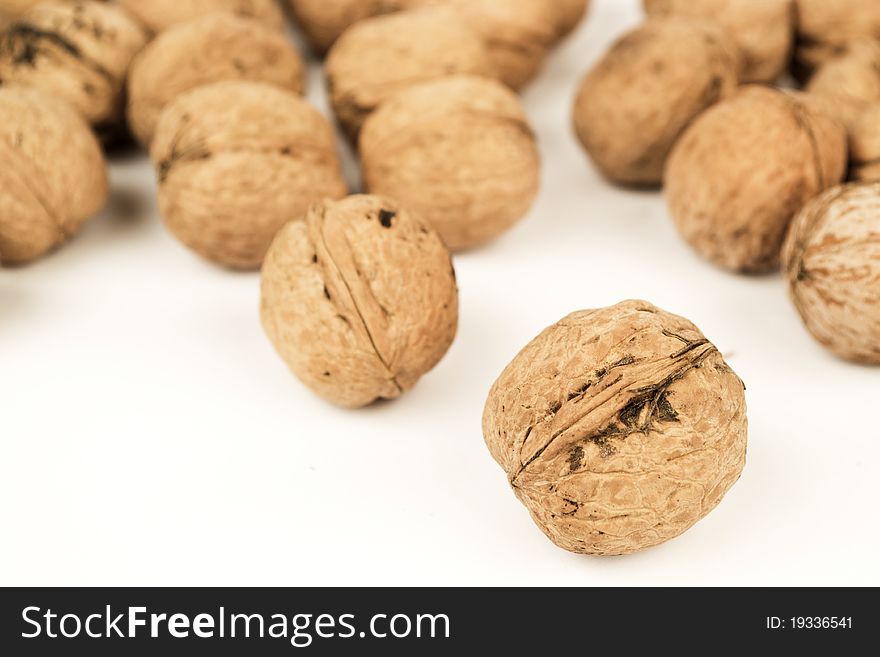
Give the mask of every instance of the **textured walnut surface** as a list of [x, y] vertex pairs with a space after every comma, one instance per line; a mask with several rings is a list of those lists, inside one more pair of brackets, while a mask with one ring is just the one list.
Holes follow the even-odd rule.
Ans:
[[689, 123], [706, 108], [733, 93], [737, 88], [740, 62], [738, 49], [720, 28], [711, 23], [672, 18], [651, 20], [619, 39], [582, 81], [574, 106], [574, 123], [579, 139], [604, 175], [612, 181], [636, 185], [658, 185], [661, 181], [665, 162], [672, 146]]
[[844, 53], [829, 60], [819, 68], [808, 84], [807, 91], [825, 98], [831, 102], [839, 119], [848, 126], [852, 126], [864, 111], [874, 104], [880, 103], [880, 42], [862, 39], [849, 45]]
[[781, 246], [791, 220], [807, 201], [842, 180], [846, 172], [847, 150], [845, 129], [830, 115], [825, 104], [805, 94], [788, 93], [757, 86], [747, 86], [730, 98], [717, 104], [698, 117], [674, 147], [665, 174], [665, 192], [671, 215], [682, 235], [704, 257], [727, 269], [745, 272], [764, 272], [778, 268]]
[[365, 185], [371, 192], [396, 198], [428, 220], [453, 250], [476, 247], [502, 234], [526, 214], [536, 197], [540, 182], [540, 162], [534, 136], [519, 99], [507, 88], [495, 80], [470, 76], [452, 76], [415, 86], [389, 99], [368, 120], [361, 135], [360, 150]]
[[216, 12], [222, 11], [257, 19], [280, 30], [284, 24], [284, 17], [277, 0], [119, 0], [117, 1], [154, 32], [160, 32], [175, 24], [184, 22]]
[[88, 2], [48, 2], [40, 4], [19, 17], [0, 38], [0, 80], [40, 88], [69, 102], [100, 132], [112, 132], [123, 121], [123, 92], [127, 73], [132, 60], [147, 41], [146, 31], [126, 12], [113, 4]]
[[828, 191], [808, 204], [794, 221], [785, 245], [783, 260], [791, 296], [807, 327], [820, 343], [842, 358], [870, 364], [880, 364], [880, 183], [841, 185]]
[[797, 0], [797, 46], [794, 64], [795, 74], [802, 79], [806, 78], [823, 63], [845, 51], [849, 43], [862, 37], [880, 39], [880, 3], [875, 0]]
[[233, 268], [250, 269], [258, 268], [276, 232], [288, 222], [301, 217], [312, 203], [326, 197], [341, 198], [347, 192], [337, 158], [332, 127], [320, 112], [298, 96], [266, 83], [227, 81], [201, 87], [178, 97], [162, 114], [150, 153], [158, 171], [160, 209], [168, 229], [183, 243], [210, 260]]
[[746, 408], [743, 383], [727, 365], [719, 352], [692, 323], [643, 301], [628, 301], [606, 309], [575, 312], [544, 331], [519, 353], [494, 384], [484, 410], [483, 433], [493, 458], [502, 466], [515, 493], [547, 536], [561, 547], [574, 552], [598, 555], [617, 555], [641, 550], [678, 536], [713, 509], [739, 477], [745, 462], [747, 435]]
[[430, 8], [371, 18], [357, 23], [338, 40], [328, 55], [325, 67], [334, 111], [340, 123], [352, 139], [356, 137], [364, 120], [383, 101], [396, 92], [418, 83], [450, 75], [465, 73], [492, 76], [496, 70], [481, 39], [452, 11]]
[[299, 54], [283, 34], [257, 21], [224, 13], [217, 13], [171, 27], [153, 40], [135, 60], [130, 74], [128, 116], [132, 131], [142, 144], [149, 145], [162, 109], [178, 95], [196, 87], [225, 80], [247, 80], [270, 83], [300, 94], [304, 87], [304, 64]]
[[5, 86], [0, 88], [0, 259], [5, 264], [21, 264], [35, 259], [60, 244], [78, 230], [85, 220], [102, 207], [108, 195], [108, 181], [103, 155], [94, 135], [78, 113], [64, 102], [35, 89]]
[[773, 82], [781, 76], [787, 67], [792, 50], [794, 37], [795, 9], [794, 0], [643, 0], [648, 16], [674, 16], [712, 20], [728, 31], [736, 41], [742, 51], [743, 57], [742, 79], [746, 82]]
[[391, 200], [373, 196], [355, 196], [339, 201], [314, 204], [303, 221], [291, 222], [279, 233], [268, 255], [262, 271], [262, 321], [271, 341], [295, 374], [319, 396], [346, 407], [364, 406], [380, 399], [394, 399], [411, 387], [445, 355], [455, 336], [458, 322], [458, 294], [449, 252], [435, 232], [426, 223]]

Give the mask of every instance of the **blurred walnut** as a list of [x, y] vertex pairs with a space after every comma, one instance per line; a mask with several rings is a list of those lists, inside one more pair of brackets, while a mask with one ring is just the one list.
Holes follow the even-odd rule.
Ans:
[[0, 39], [0, 81], [36, 87], [64, 99], [71, 104], [103, 135], [109, 136], [121, 125], [124, 114], [124, 85], [131, 61], [146, 43], [147, 36], [143, 28], [122, 9], [112, 4], [86, 1], [82, 2], [44, 2], [26, 12], [10, 25]]
[[590, 0], [550, 0], [556, 6], [559, 17], [559, 33], [560, 37], [566, 36], [575, 30], [583, 20], [587, 14], [590, 6]]
[[618, 40], [582, 82], [574, 110], [574, 123], [579, 139], [604, 175], [615, 182], [634, 185], [655, 185], [661, 182], [665, 161], [676, 140], [693, 119], [709, 106], [733, 93], [738, 85], [739, 52], [725, 33], [712, 23], [673, 19], [657, 19], [649, 21]]
[[857, 120], [850, 126], [850, 174], [852, 179], [864, 182], [880, 181], [880, 102], [863, 112]]
[[394, 399], [408, 390], [441, 360], [455, 337], [458, 320], [458, 294], [450, 255], [440, 238], [427, 224], [392, 200], [370, 196], [356, 196], [340, 201], [315, 203], [303, 221], [290, 222], [276, 237], [263, 268], [261, 316], [266, 331], [277, 350], [296, 375], [318, 395], [343, 407], [360, 407], [381, 399]]
[[778, 267], [782, 242], [792, 219], [806, 202], [843, 179], [846, 171], [847, 147], [845, 130], [830, 114], [825, 103], [808, 95], [784, 92], [764, 87], [749, 86], [709, 109], [690, 126], [673, 149], [665, 173], [666, 196], [672, 217], [684, 238], [702, 255], [718, 265], [735, 271], [761, 273]]
[[189, 21], [216, 12], [227, 12], [259, 20], [266, 24], [279, 29], [284, 26], [284, 17], [277, 0], [118, 0], [118, 2], [128, 10], [152, 31], [158, 33], [175, 24]]
[[498, 236], [518, 222], [527, 212], [536, 197], [540, 181], [540, 163], [534, 136], [522, 106], [515, 94], [498, 81], [472, 76], [451, 76], [414, 86], [388, 99], [367, 121], [361, 134], [360, 147], [364, 180], [368, 191], [397, 199], [431, 223], [452, 250], [459, 250], [479, 246]]
[[792, 298], [807, 327], [817, 340], [835, 354], [846, 359], [869, 364], [880, 364], [880, 183], [846, 185], [833, 188], [807, 205], [794, 221], [785, 245], [783, 259]]
[[823, 63], [844, 52], [850, 43], [863, 38], [880, 39], [880, 3], [876, 0], [797, 0], [797, 45], [794, 64], [794, 73], [800, 80], [805, 80]]
[[104, 205], [108, 192], [107, 172], [102, 152], [94, 135], [80, 115], [66, 103], [37, 89], [5, 85], [0, 88], [0, 174], [0, 259], [5, 264], [22, 264], [36, 259], [62, 243], [76, 232], [84, 222]]
[[645, 9], [649, 16], [673, 16], [711, 20], [728, 30], [739, 46], [743, 55], [743, 68], [741, 76], [744, 82], [772, 82], [779, 78], [786, 69], [791, 55], [794, 37], [795, 19], [795, 0], [644, 0]]
[[493, 385], [483, 415], [483, 434], [493, 458], [501, 465], [518, 499], [527, 507], [533, 519], [552, 541], [568, 551], [594, 555], [618, 555], [642, 550], [676, 537], [713, 510], [740, 475], [745, 463], [747, 436], [746, 407], [743, 384], [718, 351], [692, 323], [643, 301], [628, 301], [609, 308], [575, 312], [544, 331], [518, 354]]
[[807, 91], [822, 97], [831, 102], [838, 116], [847, 126], [851, 126], [868, 107], [880, 102], [880, 42], [871, 40], [860, 40], [850, 44], [844, 53], [829, 60], [820, 67], [807, 86]]
[[159, 199], [161, 212], [169, 230], [183, 243], [211, 261], [237, 269], [258, 269], [271, 242], [278, 230], [291, 220], [301, 218], [311, 204], [321, 199], [343, 197], [347, 191], [339, 167], [331, 125], [318, 111], [295, 94], [264, 83], [229, 81], [201, 87], [178, 97], [162, 112], [150, 152], [160, 179]]
[[494, 67], [482, 42], [455, 13], [442, 9], [429, 8], [366, 19], [353, 26], [334, 45], [327, 58], [326, 67], [331, 99], [337, 118], [351, 138], [355, 139], [365, 118], [383, 101], [398, 91], [417, 83], [460, 73], [492, 76]]
[[153, 40], [135, 60], [130, 74], [128, 117], [133, 133], [143, 145], [148, 146], [152, 138], [156, 123], [163, 108], [178, 95], [199, 86], [219, 81], [239, 79], [270, 83], [300, 94], [304, 87], [304, 65], [300, 56], [284, 35], [257, 21], [220, 12], [171, 27]]

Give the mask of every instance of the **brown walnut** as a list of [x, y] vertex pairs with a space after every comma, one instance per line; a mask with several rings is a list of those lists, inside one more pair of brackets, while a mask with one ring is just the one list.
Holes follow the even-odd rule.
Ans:
[[341, 201], [327, 201], [314, 204], [303, 220], [291, 222], [277, 235], [263, 267], [261, 315], [267, 335], [293, 372], [318, 395], [343, 407], [361, 407], [380, 399], [394, 399], [410, 389], [443, 358], [455, 336], [458, 322], [458, 294], [450, 254], [439, 237], [424, 221], [392, 200], [372, 196], [353, 196]]
[[788, 66], [794, 41], [795, 9], [794, 0], [643, 0], [647, 15], [654, 17], [674, 16], [715, 21], [730, 33], [742, 51], [743, 59], [742, 80], [746, 82], [773, 82], [781, 76]]
[[338, 40], [329, 53], [325, 66], [334, 111], [340, 123], [352, 139], [356, 138], [365, 119], [381, 102], [397, 92], [417, 83], [460, 73], [492, 76], [495, 70], [481, 39], [454, 13], [443, 9], [427, 8], [366, 19], [353, 26]]
[[130, 73], [128, 115], [132, 131], [143, 145], [148, 146], [163, 108], [177, 96], [196, 87], [225, 80], [246, 80], [270, 83], [296, 93], [303, 92], [305, 71], [302, 58], [284, 35], [255, 20], [220, 12], [173, 26], [154, 39], [135, 60]]
[[850, 175], [853, 180], [864, 182], [880, 181], [880, 102], [863, 112], [857, 120], [850, 126]]
[[643, 301], [628, 301], [611, 307], [574, 313], [544, 331], [516, 356], [492, 387], [483, 416], [483, 434], [493, 458], [501, 465], [517, 498], [526, 506], [535, 522], [555, 544], [572, 552], [595, 555], [618, 555], [642, 550], [676, 537], [713, 510], [740, 475], [745, 463], [747, 436], [746, 407], [743, 384], [718, 351], [692, 323]]
[[696, 119], [673, 148], [664, 177], [666, 196], [671, 215], [681, 234], [701, 255], [720, 266], [735, 271], [754, 273], [766, 272], [778, 268], [781, 246], [791, 221], [806, 202], [844, 178], [847, 162], [847, 139], [845, 129], [831, 115], [825, 102], [805, 94], [784, 92], [764, 87], [746, 86], [730, 98], [715, 105]]
[[850, 44], [844, 53], [829, 60], [820, 67], [807, 86], [807, 92], [823, 97], [831, 103], [839, 119], [850, 127], [858, 120], [862, 113], [875, 104], [880, 104], [880, 41], [860, 40]]
[[65, 102], [37, 89], [6, 85], [0, 88], [0, 260], [5, 264], [23, 264], [36, 259], [59, 245], [74, 234], [84, 222], [104, 205], [108, 192], [108, 180], [104, 157], [95, 136], [79, 114]]
[[189, 21], [216, 12], [227, 12], [255, 19], [280, 30], [284, 25], [284, 17], [277, 0], [119, 0], [117, 1], [156, 34], [175, 24]]
[[301, 217], [312, 203], [325, 198], [340, 198], [347, 192], [337, 158], [332, 127], [322, 114], [297, 95], [265, 83], [226, 81], [198, 88], [178, 97], [162, 113], [150, 153], [158, 172], [160, 209], [168, 229], [184, 244], [215, 263], [238, 269], [258, 269], [274, 236], [287, 222]]
[[875, 0], [797, 0], [797, 44], [794, 65], [794, 73], [800, 80], [806, 80], [823, 63], [844, 52], [850, 43], [863, 38], [880, 39], [880, 3]]
[[738, 86], [739, 52], [723, 31], [711, 23], [677, 19], [652, 19], [619, 39], [583, 80], [574, 107], [574, 122], [577, 135], [592, 159], [607, 178], [618, 183], [633, 185], [658, 185], [661, 181], [665, 163], [672, 146], [691, 121], [709, 106], [733, 93]]
[[127, 12], [115, 5], [89, 1], [75, 2], [44, 2], [30, 9], [9, 26], [0, 38], [0, 81], [40, 88], [69, 102], [103, 135], [111, 136], [123, 122], [125, 80], [132, 60], [146, 43], [147, 33]]
[[785, 245], [783, 259], [791, 297], [811, 334], [829, 350], [842, 358], [867, 364], [880, 365], [880, 183], [840, 185], [828, 191], [807, 205], [794, 221]]
[[365, 186], [370, 192], [395, 198], [430, 222], [452, 250], [473, 248], [496, 238], [524, 217], [536, 197], [540, 182], [540, 161], [534, 135], [519, 99], [511, 90], [495, 80], [472, 76], [451, 76], [414, 86], [388, 99], [367, 121], [361, 134], [360, 151]]

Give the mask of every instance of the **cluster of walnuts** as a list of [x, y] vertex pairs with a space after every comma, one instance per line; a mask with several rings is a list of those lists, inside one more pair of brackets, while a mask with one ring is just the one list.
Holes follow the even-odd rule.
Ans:
[[[607, 179], [623, 185], [664, 187], [672, 219], [683, 237], [699, 254], [728, 271], [762, 274], [785, 265], [793, 298], [808, 328], [836, 352], [863, 363], [880, 361], [880, 310], [878, 285], [880, 265], [858, 240], [880, 240], [880, 218], [874, 204], [859, 202], [859, 213], [871, 216], [859, 231], [849, 232], [838, 220], [839, 203], [875, 192], [880, 173], [880, 1], [859, 0], [644, 0], [647, 21], [618, 40], [582, 82], [573, 112], [577, 134], [590, 156]], [[811, 256], [815, 251], [832, 249], [839, 257], [817, 266]], [[830, 233], [805, 231], [801, 212], [813, 217], [811, 225], [828, 224]], [[785, 242], [808, 244], [800, 255], [782, 257]], [[788, 78], [805, 83], [802, 91], [784, 90], [773, 85]], [[816, 330], [817, 325], [836, 327], [834, 340]], [[812, 244], [820, 236], [835, 243]], [[839, 187], [849, 177], [855, 187]]]
[[[539, 191], [540, 163], [536, 139], [517, 93], [537, 75], [550, 51], [586, 16], [589, 0], [286, 0], [316, 53], [323, 56], [334, 117], [359, 156], [365, 193], [351, 196], [338, 159], [334, 125], [303, 99], [307, 68], [285, 32], [284, 14], [277, 0], [0, 0], [0, 262], [26, 264], [59, 246], [104, 205], [109, 191], [104, 151], [129, 137], [149, 151], [157, 175], [160, 210], [169, 232], [194, 252], [223, 267], [262, 271], [261, 318], [267, 335], [289, 368], [317, 395], [350, 409], [401, 396], [444, 357], [458, 329], [458, 289], [451, 252], [472, 249], [499, 237], [527, 214]], [[583, 81], [573, 110], [577, 135], [601, 171], [615, 183], [638, 186], [665, 185], [672, 216], [685, 238], [704, 256], [731, 270], [762, 273], [784, 262], [794, 300], [811, 332], [838, 355], [854, 360], [880, 364], [880, 182], [880, 66], [880, 3], [868, 0], [643, 0], [650, 19], [618, 41]], [[643, 301], [628, 301], [609, 308], [572, 313], [540, 334], [506, 368], [490, 392], [483, 418], [484, 439], [515, 493], [550, 539], [571, 552], [621, 555], [659, 544], [684, 532], [717, 505], [744, 469], [747, 435], [744, 385], [694, 324]], [[785, 92], [769, 86], [791, 67], [808, 92]], [[849, 169], [859, 184], [838, 186]]]

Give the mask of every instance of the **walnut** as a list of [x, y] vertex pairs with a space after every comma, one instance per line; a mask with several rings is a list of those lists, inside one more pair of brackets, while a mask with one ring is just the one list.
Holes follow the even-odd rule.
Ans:
[[633, 185], [656, 185], [661, 182], [664, 165], [672, 146], [691, 121], [709, 106], [733, 93], [738, 86], [739, 52], [727, 35], [712, 23], [675, 19], [652, 19], [618, 40], [582, 82], [574, 107], [575, 129], [582, 144], [605, 176], [615, 182]]
[[[45, 3], [48, 0], [0, 0], [0, 28], [6, 22], [16, 19], [37, 5]], [[108, 0], [100, 0], [99, 1], [105, 2]]]
[[573, 313], [540, 334], [515, 357], [492, 387], [483, 416], [483, 434], [493, 458], [501, 465], [518, 499], [526, 506], [535, 522], [556, 545], [573, 552], [595, 555], [618, 555], [645, 549], [680, 535], [715, 508], [740, 475], [745, 463], [747, 436], [746, 404], [743, 384], [718, 351], [691, 322], [642, 301], [628, 301], [612, 307]]
[[347, 192], [336, 155], [332, 126], [316, 109], [294, 94], [265, 83], [226, 81], [198, 88], [180, 96], [163, 111], [150, 152], [160, 179], [159, 203], [167, 228], [185, 245], [214, 262], [236, 269], [258, 269], [275, 234], [288, 221], [302, 217], [312, 203], [327, 197], [340, 198]]
[[45, 2], [28, 11], [10, 25], [0, 38], [0, 80], [40, 88], [69, 102], [102, 134], [109, 137], [122, 125], [124, 114], [124, 85], [131, 61], [146, 43], [147, 36], [142, 27], [123, 10], [114, 4], [88, 2]]
[[794, 221], [784, 247], [783, 260], [791, 296], [808, 329], [820, 343], [842, 358], [867, 364], [880, 365], [880, 183], [840, 185], [821, 195], [806, 206]]
[[744, 82], [773, 82], [783, 74], [788, 65], [794, 41], [795, 11], [794, 0], [643, 0], [648, 16], [665, 17], [674, 16], [699, 19], [714, 20], [734, 37], [742, 52], [744, 61], [741, 76]]
[[153, 40], [135, 60], [130, 75], [128, 117], [133, 132], [142, 145], [149, 145], [161, 110], [177, 96], [196, 87], [218, 81], [239, 79], [270, 83], [297, 93], [302, 93], [304, 86], [304, 64], [299, 54], [282, 34], [255, 20], [220, 12], [171, 27]]
[[284, 26], [284, 16], [276, 0], [117, 0], [123, 6], [152, 31], [158, 33], [175, 24], [189, 21], [218, 11], [232, 13], [256, 19], [279, 30]]
[[437, 234], [422, 219], [391, 200], [373, 196], [353, 196], [341, 201], [327, 201], [314, 204], [303, 221], [290, 222], [275, 238], [263, 268], [261, 315], [267, 335], [293, 372], [318, 395], [343, 407], [361, 407], [380, 399], [394, 399], [410, 389], [443, 358], [455, 337], [458, 320], [458, 294], [450, 254]]
[[880, 39], [880, 3], [875, 0], [797, 0], [797, 45], [794, 64], [794, 73], [800, 80], [806, 80], [820, 65], [845, 51], [850, 42], [863, 38]]
[[880, 103], [880, 42], [869, 40], [860, 40], [850, 44], [844, 53], [829, 60], [820, 67], [808, 84], [807, 91], [824, 98], [831, 102], [839, 119], [848, 126], [852, 125], [867, 108], [876, 103]]
[[472, 76], [451, 76], [411, 87], [387, 100], [367, 121], [361, 136], [360, 147], [364, 180], [368, 191], [397, 199], [429, 221], [453, 250], [472, 248], [499, 236], [525, 215], [536, 197], [540, 182], [540, 163], [534, 136], [520, 102], [514, 93], [498, 81]]
[[454, 13], [441, 9], [428, 8], [366, 19], [351, 27], [335, 44], [328, 55], [326, 66], [331, 99], [338, 120], [351, 138], [355, 139], [365, 118], [384, 100], [398, 91], [416, 83], [459, 73], [492, 76], [494, 67], [482, 42]]
[[700, 254], [720, 266], [736, 271], [756, 273], [770, 271], [778, 266], [781, 246], [792, 218], [808, 200], [841, 181], [846, 171], [847, 143], [845, 130], [831, 115], [825, 103], [809, 95], [783, 92], [765, 87], [747, 86], [728, 99], [717, 104], [696, 119], [673, 148], [665, 174], [666, 195], [672, 217], [683, 236]]
[[59, 245], [74, 234], [84, 222], [104, 205], [108, 194], [108, 178], [102, 151], [94, 135], [80, 115], [65, 102], [37, 89], [6, 85], [0, 88], [0, 174], [0, 258], [4, 264], [23, 264], [36, 259]]
[[321, 54], [326, 53], [346, 29], [363, 19], [428, 4], [428, 0], [286, 0], [293, 14], [315, 51]]
[[850, 175], [853, 180], [865, 182], [880, 181], [880, 102], [865, 110], [855, 122], [850, 126]]

